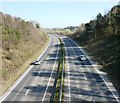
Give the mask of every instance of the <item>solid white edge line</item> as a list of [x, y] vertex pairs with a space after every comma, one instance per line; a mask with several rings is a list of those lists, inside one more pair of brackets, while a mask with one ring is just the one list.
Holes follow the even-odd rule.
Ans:
[[[17, 79], [18, 80], [14, 82], [14, 84], [10, 87], [9, 88], [0, 98], [0, 103], [8, 96], [11, 92], [20, 82], [26, 75], [33, 67], [33, 65], [31, 65], [21, 76]], [[41, 56], [45, 53], [49, 46], [51, 42], [51, 37], [48, 35], [50, 39], [50, 41], [47, 47], [46, 48], [43, 52], [38, 58], [43, 57]]]
[[[71, 101], [71, 97], [70, 90], [71, 92], [70, 83], [70, 76], [69, 75], [70, 75], [68, 62], [68, 57], [66, 58], [67, 60], [67, 64], [68, 70], [68, 76], [69, 88], [69, 101]], [[65, 47], [66, 55], [68, 55], [66, 48], [67, 48], [64, 42], [63, 42], [65, 46], [64, 49]]]
[[56, 65], [57, 58], [58, 56], [59, 48], [57, 47], [58, 50], [57, 53], [55, 60], [54, 66], [53, 66], [52, 70], [48, 83], [44, 94], [42, 99], [42, 103], [44, 101], [48, 88], [50, 83], [53, 72]]
[[[113, 92], [107, 83], [102, 76], [97, 69], [93, 66], [94, 68], [100, 76], [105, 83], [108, 88], [111, 92], [114, 97], [118, 103], [120, 103], [120, 100], [119, 102], [118, 98]], [[88, 57], [88, 55], [86, 54], [85, 53], [78, 45], [79, 44], [76, 43], [71, 39], [67, 37], [67, 38], [73, 42], [76, 46], [78, 46], [78, 48], [82, 51], [84, 55], [86, 55], [87, 59]], [[91, 60], [89, 58], [90, 63], [92, 64]]]
[[14, 97], [13, 97], [11, 101], [15, 101], [15, 100], [23, 88], [25, 86], [32, 76], [30, 76], [26, 81], [25, 83], [24, 81], [24, 83], [19, 90], [19, 93], [18, 91]]
[[[18, 94], [17, 92], [14, 98], [12, 99], [15, 100], [19, 94], [19, 92], [21, 92], [23, 88], [24, 86], [25, 88], [25, 86], [31, 78], [33, 76], [30, 76], [24, 83], [21, 87], [21, 90], [20, 88]], [[28, 89], [29, 91], [25, 91], [27, 92], [27, 94], [25, 93], [27, 96], [28, 94], [30, 90], [30, 89]], [[41, 72], [40, 70], [38, 73], [38, 76]], [[43, 62], [46, 63], [46, 62], [47, 61]]]

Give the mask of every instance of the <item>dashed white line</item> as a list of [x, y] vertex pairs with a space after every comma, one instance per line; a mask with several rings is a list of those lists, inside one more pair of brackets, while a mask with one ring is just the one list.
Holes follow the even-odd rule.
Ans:
[[[100, 76], [108, 88], [111, 92], [114, 97], [118, 103], [120, 103], [120, 100], [119, 102], [118, 98], [113, 92], [107, 83], [102, 76], [97, 69], [93, 66], [94, 68]], [[68, 38], [68, 39], [72, 41], [76, 46], [78, 46], [78, 47], [83, 53], [85, 55], [86, 55], [87, 59], [88, 57], [85, 53], [78, 45], [77, 43], [75, 43], [72, 39]], [[89, 58], [90, 63], [92, 64], [91, 60]]]
[[[71, 97], [70, 90], [71, 92], [70, 83], [70, 75], [69, 68], [69, 64], [68, 66], [68, 76], [69, 80], [68, 78], [69, 86], [69, 101], [71, 101]], [[67, 60], [68, 62], [68, 59]]]
[[[71, 101], [71, 95], [70, 90], [71, 92], [70, 80], [70, 76], [69, 67], [69, 63], [68, 65], [67, 63], [68, 72], [68, 77], [69, 89], [69, 101]], [[67, 56], [68, 54], [66, 48], [66, 46], [64, 42], [66, 53]], [[67, 61], [66, 59], [67, 62], [68, 63], [68, 57], [66, 57]]]
[[[87, 78], [85, 74], [85, 72], [84, 74], [81, 68], [81, 71], [83, 75], [85, 80], [87, 80]], [[81, 66], [80, 62], [79, 65]]]
[[25, 94], [25, 97], [27, 95], [30, 90], [31, 89], [28, 89]]
[[57, 55], [56, 56], [54, 65], [50, 76], [46, 89], [42, 99], [42, 103], [44, 101], [48, 88], [50, 84], [51, 79], [53, 74], [54, 68], [55, 68], [58, 55], [59, 50], [57, 46], [58, 52], [57, 50]]
[[83, 74], [85, 79], [86, 81], [87, 79], [87, 78], [85, 74]]
[[41, 72], [40, 70], [38, 73], [38, 76]]
[[[18, 80], [4, 93], [0, 98], [0, 103], [5, 100], [5, 99], [11, 92], [20, 82], [26, 75], [33, 67], [33, 65], [31, 66], [24, 72], [22, 76], [20, 76]], [[50, 36], [50, 41], [46, 48], [43, 52], [39, 57], [39, 58], [42, 57], [43, 54], [45, 53], [49, 46], [51, 42], [51, 38]]]
[[93, 98], [93, 103], [95, 103], [95, 100]]
[[[23, 85], [19, 91], [20, 91], [24, 88], [22, 87], [26, 87], [25, 86], [28, 82], [32, 76], [30, 76]], [[15, 96], [13, 97], [13, 101], [16, 99], [20, 92], [17, 92]]]

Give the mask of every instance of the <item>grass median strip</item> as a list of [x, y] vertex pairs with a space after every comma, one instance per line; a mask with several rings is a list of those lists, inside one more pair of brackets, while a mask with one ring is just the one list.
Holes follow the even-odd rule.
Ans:
[[60, 45], [60, 51], [58, 65], [58, 71], [57, 80], [55, 94], [54, 101], [57, 103], [57, 102], [61, 102], [64, 94], [64, 88], [63, 90], [64, 84], [64, 64], [65, 58], [64, 45], [62, 42], [62, 41], [59, 37]]

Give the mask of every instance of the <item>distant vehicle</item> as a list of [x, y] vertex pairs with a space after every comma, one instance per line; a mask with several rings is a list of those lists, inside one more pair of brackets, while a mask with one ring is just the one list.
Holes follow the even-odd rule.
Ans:
[[36, 60], [29, 65], [40, 65], [41, 64], [41, 60]]
[[37, 65], [40, 65], [41, 64], [41, 60], [37, 61], [33, 64]]
[[79, 57], [80, 61], [86, 61], [88, 59], [84, 56], [86, 55], [80, 55]]

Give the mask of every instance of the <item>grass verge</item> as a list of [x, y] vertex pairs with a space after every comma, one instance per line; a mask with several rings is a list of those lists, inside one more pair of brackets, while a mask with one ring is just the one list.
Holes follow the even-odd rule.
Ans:
[[[45, 49], [49, 43], [50, 42], [50, 38], [49, 37], [45, 45], [43, 45], [43, 47], [35, 54], [22, 65], [21, 64], [21, 68], [19, 70], [21, 71], [14, 73], [16, 74], [10, 76], [12, 77], [8, 78], [10, 79], [3, 82], [5, 83], [0, 87], [2, 87], [0, 91], [0, 95], [2, 95], [14, 82], [27, 70], [30, 65], [30, 63], [34, 61]], [[1, 77], [2, 77], [2, 76], [1, 75]]]

